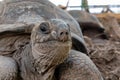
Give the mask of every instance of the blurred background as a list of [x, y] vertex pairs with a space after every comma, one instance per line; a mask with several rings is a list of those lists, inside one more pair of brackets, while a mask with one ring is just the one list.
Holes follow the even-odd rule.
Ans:
[[[109, 8], [110, 10], [116, 13], [120, 13], [120, 0], [48, 0], [50, 1], [56, 5], [58, 6], [59, 5], [66, 6], [67, 4], [67, 10], [82, 10], [84, 6], [85, 7], [88, 7], [89, 11], [89, 12], [94, 13], [99, 13], [103, 11], [104, 10]], [[1, 1], [3, 0], [0, 0]]]
[[83, 6], [87, 6], [86, 7], [88, 6], [90, 12], [93, 13], [98, 13], [103, 12], [101, 11], [107, 8], [108, 8], [112, 11], [116, 13], [120, 13], [120, 0], [49, 0], [58, 6], [59, 5], [66, 6], [68, 2], [68, 5], [67, 10], [73, 10], [74, 9], [81, 10]]

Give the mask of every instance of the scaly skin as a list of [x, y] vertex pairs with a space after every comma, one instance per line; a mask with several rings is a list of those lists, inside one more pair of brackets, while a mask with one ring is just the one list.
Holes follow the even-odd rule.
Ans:
[[56, 76], [59, 78], [56, 80], [103, 80], [102, 76], [98, 69], [91, 60], [88, 56], [80, 52], [73, 50], [71, 50], [71, 51], [68, 58], [67, 59], [62, 65], [59, 65], [61, 66], [57, 69], [59, 73], [59, 76]]
[[17, 66], [16, 61], [15, 63], [14, 59], [10, 58], [11, 57], [0, 56], [0, 80], [16, 80], [17, 78], [17, 68], [18, 70]]

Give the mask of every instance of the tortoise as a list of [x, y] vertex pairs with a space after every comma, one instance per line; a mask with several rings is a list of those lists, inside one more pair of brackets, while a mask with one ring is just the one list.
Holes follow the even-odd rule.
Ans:
[[70, 10], [68, 11], [70, 15], [74, 17], [77, 22], [78, 22], [81, 27], [83, 34], [84, 35], [89, 37], [93, 39], [97, 39], [95, 38], [100, 39], [108, 39], [107, 35], [104, 33], [105, 29], [105, 28], [97, 18], [96, 16], [85, 11], [75, 10]]
[[81, 30], [78, 23], [75, 21], [73, 17], [71, 17], [68, 13], [57, 7], [49, 1], [47, 0], [5, 0], [1, 3], [0, 26], [0, 80], [82, 80], [80, 79], [89, 80], [103, 80], [103, 78], [100, 72], [93, 62], [92, 61], [87, 55], [87, 51]]

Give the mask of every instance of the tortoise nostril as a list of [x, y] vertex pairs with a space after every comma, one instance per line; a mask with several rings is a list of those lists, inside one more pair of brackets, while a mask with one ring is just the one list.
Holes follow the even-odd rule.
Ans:
[[66, 35], [67, 36], [68, 35], [68, 31], [62, 31], [61, 30], [60, 35]]
[[68, 33], [67, 31], [62, 31], [61, 33], [60, 31], [60, 36], [65, 35], [66, 35], [67, 37]]
[[63, 35], [64, 33], [65, 32], [61, 32], [60, 35]]
[[68, 35], [68, 32], [64, 33], [67, 35]]
[[69, 36], [69, 32], [66, 30], [62, 30], [59, 34], [59, 40], [63, 42], [67, 41]]

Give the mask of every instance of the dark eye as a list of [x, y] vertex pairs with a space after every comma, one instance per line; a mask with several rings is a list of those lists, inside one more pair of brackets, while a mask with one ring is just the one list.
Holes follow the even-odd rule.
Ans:
[[43, 23], [41, 23], [40, 26], [40, 31], [45, 34], [48, 34], [50, 32], [49, 27], [49, 23], [45, 22]]

